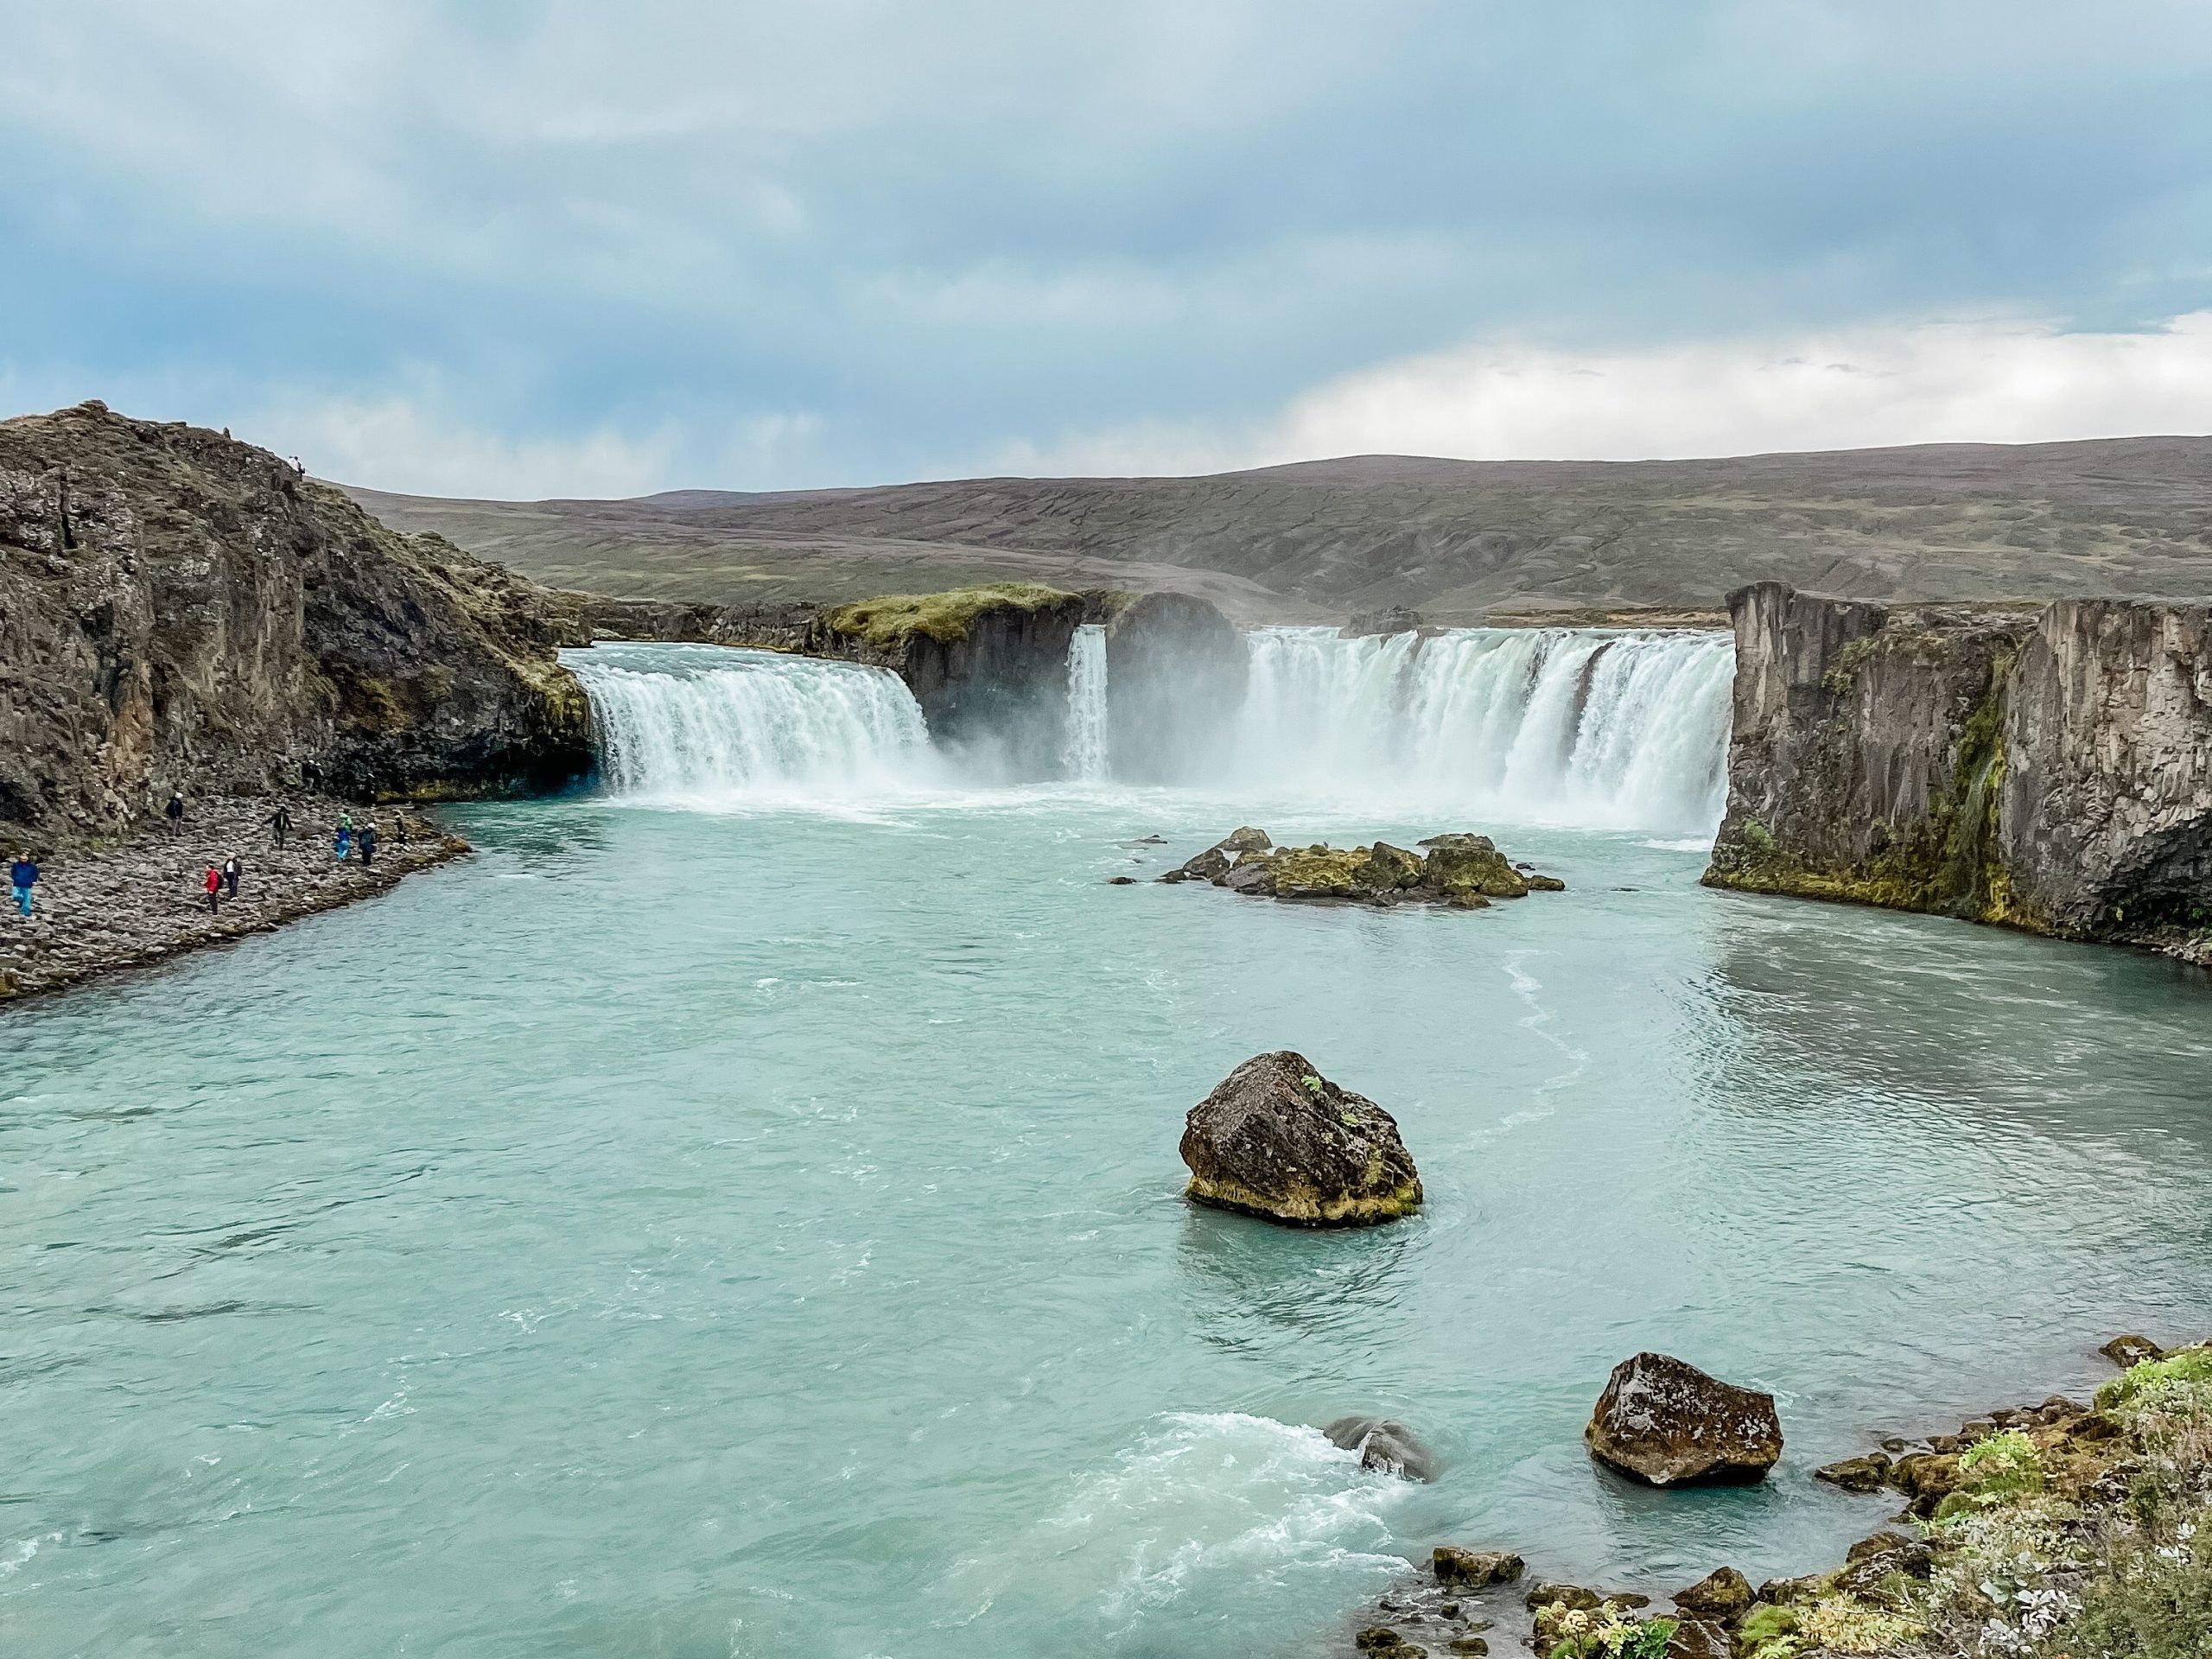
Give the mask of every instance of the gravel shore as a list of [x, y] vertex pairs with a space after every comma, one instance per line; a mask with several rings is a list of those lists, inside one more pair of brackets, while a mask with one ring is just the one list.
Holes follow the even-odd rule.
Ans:
[[[320, 797], [288, 798], [293, 824], [286, 847], [276, 849], [268, 821], [277, 803], [273, 797], [192, 801], [180, 833], [172, 837], [163, 826], [116, 846], [57, 853], [41, 860], [31, 919], [21, 918], [10, 895], [0, 915], [0, 1001], [58, 989], [121, 969], [145, 966], [199, 947], [273, 930], [283, 923], [382, 893], [409, 874], [468, 853], [470, 846], [417, 814], [365, 808]], [[334, 857], [333, 841], [340, 816], [350, 811], [357, 826], [374, 822], [379, 838], [373, 865], [363, 867], [357, 852], [342, 864]], [[211, 915], [202, 885], [207, 865], [234, 856], [240, 861], [241, 880], [237, 899], [224, 899]]]

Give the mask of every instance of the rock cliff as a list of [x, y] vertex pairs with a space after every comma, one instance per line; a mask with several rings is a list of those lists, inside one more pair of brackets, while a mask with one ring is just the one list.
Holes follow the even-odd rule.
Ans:
[[1111, 758], [1113, 774], [1126, 780], [1154, 783], [1191, 783], [1216, 778], [1228, 757], [1236, 713], [1245, 700], [1249, 652], [1243, 635], [1215, 606], [1201, 597], [1165, 592], [1143, 594], [1119, 611], [1109, 624], [1106, 640]]
[[2212, 607], [2150, 601], [2064, 600], [2042, 609], [1885, 606], [1800, 594], [1781, 583], [1758, 583], [1730, 596], [1738, 651], [1728, 808], [1705, 880], [1713, 886], [1857, 901], [1948, 914], [2065, 937], [2146, 944], [2198, 962], [2212, 962]]
[[554, 655], [563, 628], [544, 590], [429, 536], [406, 537], [382, 526], [340, 491], [310, 480], [270, 454], [202, 429], [130, 420], [92, 402], [49, 416], [0, 420], [0, 822], [39, 840], [118, 836], [159, 808], [168, 789], [246, 796], [296, 780], [304, 761], [318, 766], [327, 786], [352, 794], [422, 798], [556, 785], [590, 766], [586, 698]]

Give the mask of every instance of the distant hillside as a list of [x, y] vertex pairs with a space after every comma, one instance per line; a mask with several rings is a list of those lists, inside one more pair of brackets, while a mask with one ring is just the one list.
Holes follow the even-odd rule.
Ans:
[[1770, 576], [1824, 593], [1872, 598], [2030, 598], [2081, 594], [2212, 598], [2212, 437], [2158, 437], [2021, 446], [1957, 445], [1656, 462], [1480, 462], [1385, 456], [1349, 458], [1200, 478], [961, 480], [870, 488], [748, 494], [692, 490], [626, 501], [461, 502], [352, 491], [375, 514], [403, 530], [431, 530], [543, 582], [627, 595], [705, 599], [841, 598], [1005, 577], [1201, 592], [1246, 620], [1328, 616], [1398, 602], [1461, 620], [1506, 611], [1715, 607], [1730, 588]]

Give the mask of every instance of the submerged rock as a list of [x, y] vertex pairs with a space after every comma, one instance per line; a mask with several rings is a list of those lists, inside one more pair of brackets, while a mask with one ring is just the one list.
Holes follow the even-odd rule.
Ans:
[[1779, 1458], [1783, 1440], [1771, 1395], [1726, 1383], [1681, 1360], [1647, 1351], [1616, 1366], [1585, 1433], [1592, 1456], [1618, 1471], [1656, 1486], [1751, 1483], [1763, 1479]]
[[1186, 1192], [1193, 1201], [1294, 1225], [1323, 1227], [1375, 1224], [1411, 1214], [1422, 1202], [1421, 1183], [1392, 1116], [1379, 1106], [1326, 1080], [1301, 1054], [1282, 1051], [1256, 1056], [1240, 1065], [1189, 1113], [1179, 1151], [1192, 1176]]
[[1433, 1454], [1408, 1426], [1396, 1420], [1357, 1415], [1338, 1419], [1325, 1427], [1322, 1432], [1336, 1446], [1361, 1452], [1363, 1468], [1402, 1476], [1425, 1483], [1434, 1478], [1437, 1466]]
[[2130, 1333], [2115, 1337], [2100, 1347], [2098, 1352], [2124, 1370], [2143, 1362], [2163, 1358], [2164, 1351], [2143, 1335]]
[[1891, 1460], [1886, 1454], [1878, 1452], [1837, 1461], [1815, 1471], [1815, 1478], [1849, 1491], [1866, 1492], [1878, 1490], [1887, 1483]]

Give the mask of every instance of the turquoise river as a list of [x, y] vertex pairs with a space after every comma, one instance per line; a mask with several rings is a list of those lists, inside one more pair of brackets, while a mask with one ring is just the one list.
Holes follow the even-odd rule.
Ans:
[[[600, 648], [585, 660], [609, 747], [603, 783], [566, 798], [450, 810], [479, 853], [353, 910], [0, 1015], [0, 1650], [12, 1656], [789, 1656], [793, 1659], [1312, 1654], [1434, 1542], [1516, 1547], [1541, 1575], [1669, 1589], [1727, 1560], [1758, 1577], [1826, 1565], [1892, 1507], [1819, 1486], [1809, 1469], [1890, 1433], [2096, 1382], [2111, 1333], [2200, 1334], [2212, 1319], [2212, 985], [2162, 961], [1923, 918], [1712, 893], [1698, 887], [1726, 720], [1726, 644], [1648, 638], [1607, 655], [1628, 678], [1542, 727], [1547, 668], [1491, 660], [1523, 644], [1465, 637], [1452, 709], [1376, 655], [1289, 632], [1255, 642], [1255, 683], [1276, 698], [1234, 775], [1184, 791], [1118, 786], [1079, 708], [1066, 783], [990, 785], [987, 757], [938, 756], [887, 676], [691, 648]], [[1419, 1218], [1370, 1233], [1302, 1234], [1185, 1205], [1176, 1147], [1185, 1110], [1243, 1058], [1285, 1046], [1396, 1114], [1429, 1193]], [[1147, 880], [1244, 821], [1302, 841], [1485, 829], [1569, 887], [1478, 913], [1281, 905]], [[1612, 1363], [1650, 1346], [1778, 1395], [1789, 1449], [1764, 1488], [1662, 1496], [1595, 1471], [1579, 1433]], [[1365, 1473], [1309, 1427], [1356, 1411], [1404, 1418], [1446, 1460], [1431, 1486]]]

